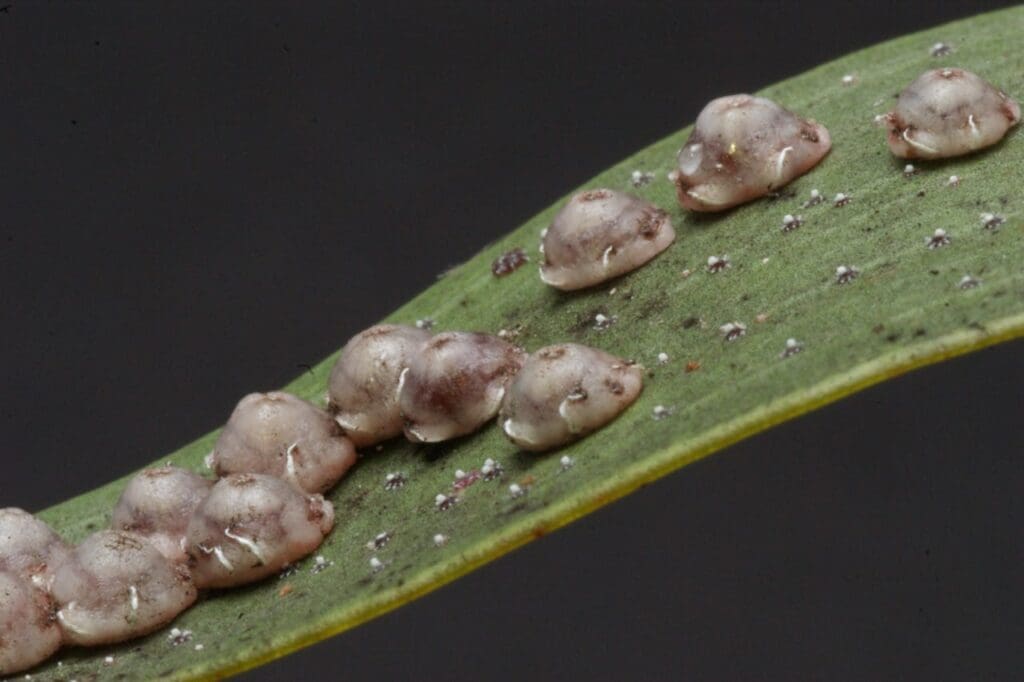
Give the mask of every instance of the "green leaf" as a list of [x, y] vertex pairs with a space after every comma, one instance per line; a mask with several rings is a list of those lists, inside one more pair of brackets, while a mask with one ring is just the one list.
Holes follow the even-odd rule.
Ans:
[[[340, 522], [319, 552], [330, 564], [315, 574], [313, 557], [300, 563], [295, 574], [243, 589], [213, 594], [177, 619], [175, 627], [193, 631], [192, 643], [174, 648], [165, 631], [121, 646], [90, 650], [67, 649], [32, 674], [38, 679], [86, 679], [104, 669], [104, 656], [114, 656], [117, 673], [127, 678], [198, 679], [244, 670], [361, 623], [438, 587], [651, 481], [767, 427], [919, 366], [1024, 335], [1024, 214], [1018, 192], [1024, 181], [1024, 150], [1018, 127], [1000, 146], [967, 158], [918, 166], [919, 173], [907, 179], [871, 120], [890, 106], [892, 94], [933, 64], [926, 47], [939, 39], [956, 41], [956, 62], [1017, 95], [1024, 92], [1024, 8], [1017, 8], [942, 27], [864, 50], [763, 90], [763, 94], [828, 125], [835, 147], [824, 163], [776, 198], [759, 201], [720, 216], [693, 216], [679, 210], [666, 175], [688, 129], [655, 144], [582, 185], [628, 189], [670, 210], [679, 234], [676, 244], [649, 265], [608, 285], [570, 295], [542, 286], [532, 265], [501, 279], [491, 276], [490, 262], [516, 245], [535, 253], [539, 233], [559, 206], [552, 206], [439, 281], [387, 319], [405, 323], [431, 318], [438, 329], [519, 330], [518, 342], [529, 349], [570, 339], [638, 360], [650, 369], [641, 399], [611, 426], [572, 446], [542, 457], [520, 453], [493, 427], [450, 444], [421, 448], [398, 440], [370, 453], [331, 494]], [[124, 479], [47, 510], [42, 516], [73, 541], [105, 526]], [[478, 470], [486, 457], [504, 465], [501, 480], [476, 482], [447, 512], [436, 509], [434, 496], [450, 490], [455, 469]], [[286, 388], [321, 403], [332, 356]], [[217, 435], [212, 433], [161, 460], [199, 470]], [[812, 188], [852, 196], [850, 205], [800, 207]], [[718, 327], [734, 320], [747, 324], [745, 337], [725, 343]], [[707, 256], [729, 254], [733, 267], [715, 275], [704, 270]], [[924, 241], [939, 226], [952, 236], [952, 245], [930, 251]], [[803, 214], [805, 225], [785, 235], [779, 228], [786, 213]], [[834, 272], [840, 264], [859, 268], [859, 278], [838, 286]], [[1007, 221], [999, 230], [982, 229], [981, 212], [1001, 213]], [[630, 175], [635, 169], [655, 173], [652, 182], [633, 191]], [[408, 483], [397, 491], [384, 489], [388, 472], [402, 472]], [[365, 544], [381, 531], [392, 534], [388, 544], [372, 552]], [[781, 358], [788, 337], [800, 340], [804, 352]], [[963, 290], [958, 283], [966, 273], [978, 278], [981, 286]], [[593, 327], [598, 312], [616, 321], [605, 330]], [[514, 481], [529, 491], [516, 499], [507, 490]], [[840, 84], [847, 72], [860, 75], [855, 85]], [[375, 555], [385, 564], [373, 573], [368, 560]], [[662, 420], [652, 415], [659, 404], [669, 412]], [[959, 187], [946, 186], [951, 174], [963, 179]], [[439, 532], [449, 539], [442, 547], [432, 540]], [[561, 455], [572, 457], [572, 467], [562, 467]]]

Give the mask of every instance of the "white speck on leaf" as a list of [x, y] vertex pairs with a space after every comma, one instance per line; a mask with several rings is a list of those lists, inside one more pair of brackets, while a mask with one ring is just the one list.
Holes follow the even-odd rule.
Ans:
[[987, 230], [998, 230], [1005, 222], [1005, 218], [999, 214], [987, 213], [980, 214], [980, 217], [983, 228]]
[[835, 277], [836, 284], [843, 285], [848, 284], [858, 277], [860, 273], [858, 268], [851, 266], [841, 265], [836, 268]]
[[783, 233], [788, 233], [802, 226], [804, 221], [802, 215], [797, 215], [787, 214], [783, 217], [781, 229]]
[[746, 334], [746, 326], [744, 323], [737, 321], [733, 321], [722, 325], [718, 328], [723, 335], [725, 341], [730, 342], [734, 341], [742, 337]]
[[660, 404], [654, 407], [652, 411], [652, 418], [657, 421], [663, 420], [668, 417], [673, 413], [674, 409]]
[[786, 340], [784, 349], [780, 355], [783, 358], [788, 358], [803, 351], [803, 344], [799, 342], [794, 338], [790, 338]]
[[712, 274], [720, 272], [731, 267], [731, 260], [727, 254], [723, 254], [722, 256], [710, 256], [707, 260], [707, 271]]
[[969, 274], [965, 274], [958, 283], [958, 288], [964, 290], [976, 288], [981, 285], [982, 281], [980, 279], [976, 278]]
[[937, 228], [931, 236], [925, 238], [926, 247], [932, 250], [949, 245], [952, 241], [943, 228]]

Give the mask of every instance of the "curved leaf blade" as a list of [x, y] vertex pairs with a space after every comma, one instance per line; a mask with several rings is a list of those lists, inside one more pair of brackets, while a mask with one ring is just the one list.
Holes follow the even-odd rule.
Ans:
[[[1024, 26], [1024, 9], [1014, 9], [943, 27], [864, 50], [764, 90], [764, 94], [827, 124], [836, 146], [822, 166], [790, 186], [797, 194], [759, 202], [718, 217], [696, 217], [680, 212], [665, 176], [687, 129], [660, 141], [585, 184], [630, 189], [671, 210], [679, 241], [648, 267], [596, 290], [567, 295], [543, 287], [531, 266], [499, 280], [489, 273], [492, 259], [514, 245], [533, 250], [556, 205], [447, 275], [388, 319], [404, 323], [431, 317], [439, 329], [519, 329], [518, 341], [530, 349], [570, 338], [639, 360], [651, 371], [642, 399], [611, 427], [551, 456], [520, 454], [493, 428], [449, 445], [421, 448], [397, 441], [371, 454], [330, 495], [339, 511], [339, 525], [320, 551], [330, 565], [317, 574], [309, 558], [290, 577], [212, 596], [176, 620], [175, 627], [193, 631], [193, 642], [174, 648], [163, 633], [107, 650], [68, 650], [33, 674], [48, 679], [82, 678], [105, 669], [104, 657], [113, 655], [117, 673], [130, 678], [203, 678], [235, 673], [370, 619], [686, 464], [762, 429], [909, 369], [1024, 334], [1024, 215], [1018, 196], [1024, 159], [1018, 130], [994, 150], [965, 159], [920, 167], [921, 173], [905, 179], [870, 119], [888, 108], [892, 94], [933, 62], [926, 47], [939, 39], [957, 42], [956, 61], [1017, 95], [1024, 91], [1024, 57], [1015, 41]], [[48, 510], [43, 515], [72, 540], [105, 525], [122, 480]], [[477, 470], [487, 456], [501, 461], [506, 471], [501, 481], [478, 481], [449, 511], [437, 511], [433, 496], [449, 490], [455, 468]], [[333, 355], [287, 388], [320, 401]], [[199, 470], [216, 434], [209, 434], [165, 459]], [[853, 196], [851, 205], [799, 208], [811, 188]], [[745, 338], [724, 343], [717, 326], [735, 319], [748, 324]], [[712, 276], [701, 267], [708, 256], [728, 253], [734, 267]], [[952, 246], [930, 251], [923, 241], [938, 226], [952, 234]], [[856, 265], [862, 276], [846, 286], [836, 286], [833, 273], [838, 265]], [[1000, 212], [1007, 220], [998, 232], [980, 229], [979, 212]], [[800, 212], [807, 222], [793, 233], [780, 233], [782, 215]], [[401, 470], [409, 482], [399, 490], [384, 489], [385, 474]], [[791, 336], [806, 344], [804, 352], [785, 359], [778, 356]], [[633, 169], [654, 172], [654, 181], [635, 190], [630, 186]], [[962, 290], [956, 286], [965, 272], [983, 280], [979, 288]], [[367, 550], [366, 543], [382, 531], [393, 536], [380, 550]], [[593, 328], [597, 312], [617, 320], [605, 331]], [[527, 495], [513, 499], [506, 488], [513, 481], [528, 487]], [[839, 79], [851, 71], [861, 77], [856, 85], [844, 88]], [[964, 180], [959, 188], [946, 187], [945, 179], [954, 173]], [[671, 409], [668, 418], [652, 419], [657, 404]], [[386, 564], [376, 573], [368, 565], [372, 555]], [[558, 460], [563, 453], [575, 460], [568, 470]], [[434, 546], [436, 533], [447, 535], [447, 545]], [[671, 359], [662, 366], [655, 358], [662, 351]]]

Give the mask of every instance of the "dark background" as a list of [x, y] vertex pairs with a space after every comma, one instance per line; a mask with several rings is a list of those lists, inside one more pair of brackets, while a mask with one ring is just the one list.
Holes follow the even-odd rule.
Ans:
[[[719, 2], [535, 4], [525, 2], [339, 5], [274, 3], [34, 3], [0, 2], [0, 248], [3, 399], [0, 414], [0, 504], [40, 509], [126, 473], [220, 424], [241, 394], [282, 384], [433, 281], [435, 276], [618, 159], [691, 121], [705, 101], [721, 94], [751, 90], [874, 42], [1001, 5], [993, 2], [811, 3]], [[1024, 670], [1024, 539], [1021, 341], [898, 379], [731, 448], [375, 622], [249, 674], [256, 681], [318, 675], [331, 679], [1011, 680]]]

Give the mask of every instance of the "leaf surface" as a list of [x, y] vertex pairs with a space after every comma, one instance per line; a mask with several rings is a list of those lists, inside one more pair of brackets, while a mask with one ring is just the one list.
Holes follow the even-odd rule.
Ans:
[[[544, 286], [536, 275], [538, 235], [562, 203], [552, 206], [444, 277], [387, 319], [406, 324], [432, 319], [436, 329], [510, 330], [529, 351], [553, 342], [577, 341], [637, 360], [649, 369], [641, 399], [612, 425], [578, 443], [542, 457], [518, 452], [494, 426], [454, 443], [425, 447], [397, 441], [367, 452], [357, 468], [328, 495], [338, 510], [338, 525], [320, 550], [326, 566], [316, 573], [313, 556], [299, 564], [295, 573], [242, 589], [212, 594], [176, 620], [173, 627], [192, 632], [192, 641], [173, 647], [164, 631], [117, 647], [65, 650], [32, 674], [37, 679], [84, 679], [111, 674], [128, 679], [203, 679], [243, 670], [346, 629], [409, 601], [656, 478], [765, 428], [902, 372], [1024, 334], [1024, 213], [1019, 192], [1024, 182], [1024, 148], [1019, 127], [994, 149], [962, 159], [917, 165], [918, 173], [904, 178], [903, 163], [891, 157], [873, 117], [890, 109], [893, 95], [922, 71], [940, 65], [927, 48], [942, 39], [958, 49], [942, 62], [969, 68], [1019, 98], [1024, 92], [1024, 8], [1015, 8], [915, 34], [844, 57], [760, 93], [827, 125], [835, 148], [820, 166], [785, 189], [784, 193], [718, 216], [694, 216], [679, 209], [666, 175], [690, 129], [675, 133], [580, 186], [630, 190], [671, 211], [678, 242], [647, 266], [604, 286], [567, 295]], [[125, 478], [45, 511], [42, 515], [71, 541], [105, 526]], [[501, 462], [503, 477], [467, 486], [452, 509], [438, 510], [435, 495], [451, 493], [455, 470], [478, 471], [487, 457]], [[321, 404], [332, 355], [285, 388]], [[199, 470], [217, 435], [213, 432], [161, 460]], [[491, 275], [491, 261], [513, 247], [524, 247], [533, 262], [502, 279]], [[718, 327], [734, 320], [747, 325], [744, 337], [726, 343]], [[945, 228], [953, 243], [941, 249], [925, 248], [935, 228]], [[717, 275], [706, 272], [707, 257], [727, 255], [733, 265]], [[835, 283], [837, 266], [855, 266], [861, 275], [845, 286]], [[788, 234], [780, 230], [785, 214], [802, 214], [805, 224]], [[1005, 217], [999, 230], [983, 229], [979, 214], [989, 212]], [[385, 488], [387, 473], [401, 473], [407, 483], [394, 491]], [[633, 170], [654, 174], [650, 183], [633, 188]], [[817, 206], [801, 207], [813, 188], [827, 198]], [[782, 358], [789, 337], [802, 344], [802, 352]], [[383, 531], [391, 538], [373, 551], [366, 544]], [[830, 198], [841, 192], [853, 198], [847, 206], [835, 207]], [[959, 283], [968, 273], [981, 284], [965, 290]], [[605, 329], [595, 328], [598, 313], [614, 321]], [[528, 492], [513, 498], [507, 487], [514, 482]], [[958, 188], [947, 185], [952, 174], [962, 179]], [[841, 83], [845, 74], [857, 76], [852, 85]], [[372, 556], [384, 564], [372, 571]]]

